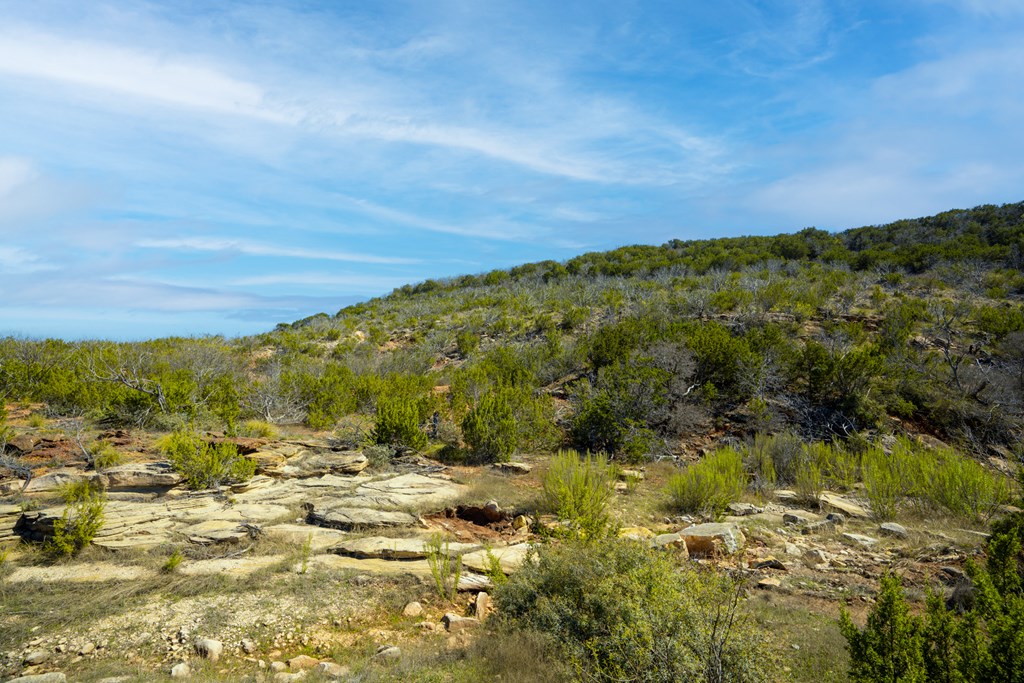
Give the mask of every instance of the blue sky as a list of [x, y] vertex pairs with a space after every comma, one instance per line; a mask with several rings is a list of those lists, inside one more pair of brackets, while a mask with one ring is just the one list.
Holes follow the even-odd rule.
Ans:
[[728, 235], [787, 232], [810, 226], [840, 229], [975, 205], [1024, 200], [1024, 2], [1009, 0], [610, 2], [391, 1], [387, 2], [0, 1], [0, 334], [138, 339], [164, 335], [247, 334], [389, 291], [405, 283], [639, 243]]

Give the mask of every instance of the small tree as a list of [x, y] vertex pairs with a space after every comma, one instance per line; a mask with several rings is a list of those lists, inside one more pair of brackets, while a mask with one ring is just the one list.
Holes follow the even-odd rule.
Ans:
[[53, 535], [45, 540], [43, 547], [44, 551], [52, 557], [68, 557], [76, 555], [90, 544], [103, 525], [106, 500], [102, 492], [95, 491], [87, 482], [80, 484], [72, 484], [64, 491], [65, 505], [61, 518], [54, 523]]
[[855, 683], [923, 683], [927, 680], [923, 649], [923, 628], [921, 620], [911, 615], [898, 577], [888, 574], [881, 578], [881, 585], [876, 604], [869, 616], [864, 630], [857, 628], [844, 608], [840, 617], [840, 629], [847, 642], [851, 658], [850, 679]]
[[413, 401], [401, 398], [386, 398], [382, 396], [377, 401], [375, 426], [371, 434], [371, 438], [374, 443], [384, 445], [403, 446], [419, 450], [427, 446], [427, 435], [419, 426], [419, 409]]

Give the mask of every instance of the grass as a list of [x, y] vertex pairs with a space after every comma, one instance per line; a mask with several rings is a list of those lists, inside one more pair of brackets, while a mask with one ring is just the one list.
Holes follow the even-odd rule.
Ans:
[[845, 641], [841, 634], [835, 617], [810, 610], [802, 598], [785, 596], [759, 591], [744, 607], [745, 613], [757, 624], [773, 634], [772, 647], [784, 667], [788, 669], [791, 683], [844, 683], [848, 680], [847, 671], [849, 660]]

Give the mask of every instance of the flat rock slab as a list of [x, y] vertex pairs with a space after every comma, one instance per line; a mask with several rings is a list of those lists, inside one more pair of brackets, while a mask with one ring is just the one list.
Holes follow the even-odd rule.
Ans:
[[346, 533], [339, 530], [304, 524], [278, 524], [271, 526], [264, 527], [263, 532], [268, 539], [282, 541], [301, 546], [308, 542], [311, 550], [320, 552], [336, 545], [347, 537]]
[[365, 529], [407, 527], [417, 524], [417, 518], [410, 514], [404, 512], [358, 507], [339, 507], [328, 509], [321, 509], [309, 503], [307, 509], [307, 520], [308, 524], [347, 531]]
[[191, 576], [212, 575], [247, 576], [257, 571], [286, 562], [288, 558], [283, 555], [228, 558], [221, 558], [189, 562], [180, 566], [177, 570], [182, 574]]
[[[534, 545], [527, 543], [520, 544], [494, 548], [490, 550], [491, 554], [497, 558], [503, 573], [511, 574], [518, 570], [526, 560]], [[487, 550], [479, 550], [462, 555], [463, 566], [481, 573], [485, 573], [490, 570], [490, 565]]]
[[345, 504], [350, 507], [372, 507], [382, 509], [405, 509], [425, 507], [440, 507], [463, 495], [469, 488], [464, 485], [458, 484], [446, 479], [415, 474], [406, 474], [391, 478], [365, 483], [357, 488], [351, 498], [346, 499]]
[[388, 575], [397, 575], [410, 574], [418, 576], [431, 577], [431, 570], [429, 564], [426, 560], [411, 560], [400, 562], [371, 558], [362, 559], [331, 554], [310, 557], [310, 566], [321, 569], [336, 570], [350, 570], [361, 573]]
[[169, 462], [150, 462], [148, 463], [135, 463], [118, 466], [106, 469], [100, 475], [100, 480], [105, 488], [109, 490], [137, 490], [168, 489], [177, 485], [182, 482], [182, 476], [174, 470]]
[[327, 474], [357, 474], [363, 471], [368, 465], [368, 459], [362, 453], [350, 452], [329, 452], [325, 453], [307, 453], [287, 461], [287, 463], [277, 468], [273, 473], [282, 476], [300, 478], [320, 476]]
[[40, 567], [36, 566], [19, 567], [7, 577], [6, 581], [13, 583], [31, 582], [35, 581], [47, 583], [86, 583], [116, 581], [129, 581], [147, 578], [155, 574], [147, 568], [135, 566], [126, 566], [109, 563], [96, 563], [79, 563], [64, 565]]
[[841, 495], [828, 492], [822, 492], [819, 497], [819, 501], [822, 506], [835, 509], [851, 517], [865, 519], [870, 517], [870, 511], [861, 505]]
[[878, 543], [878, 539], [863, 535], [854, 533], [843, 533], [842, 536], [845, 540], [863, 547], [870, 547]]
[[[429, 540], [418, 538], [405, 538], [366, 537], [357, 539], [346, 540], [330, 549], [330, 553], [358, 558], [375, 558], [387, 560], [410, 560], [427, 558]], [[447, 549], [449, 556], [461, 555], [479, 548], [477, 544], [450, 543], [446, 546], [442, 545], [442, 550]]]
[[706, 523], [689, 527], [678, 532], [684, 537], [688, 553], [698, 555], [708, 555], [723, 551], [729, 554], [735, 554], [745, 543], [745, 537], [737, 525], [730, 523]]

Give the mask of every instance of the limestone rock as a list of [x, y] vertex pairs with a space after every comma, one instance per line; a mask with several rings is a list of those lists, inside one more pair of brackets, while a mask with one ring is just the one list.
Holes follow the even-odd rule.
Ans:
[[618, 537], [623, 539], [640, 540], [654, 538], [655, 536], [654, 532], [644, 527], [624, 527], [619, 530]]
[[[497, 560], [504, 574], [512, 574], [520, 568], [533, 548], [533, 544], [525, 543], [502, 547], [492, 548], [490, 552]], [[462, 556], [463, 566], [478, 572], [485, 573], [490, 570], [487, 550], [479, 550], [474, 552], [470, 552]]]
[[308, 675], [309, 671], [299, 671], [297, 672], [279, 672], [275, 674], [272, 680], [276, 683], [287, 683], [293, 681], [298, 681], [304, 679]]
[[781, 580], [777, 578], [773, 577], [767, 577], [758, 581], [757, 587], [761, 589], [773, 589], [781, 587]]
[[85, 472], [79, 469], [65, 468], [67, 469], [56, 470], [33, 478], [24, 489], [25, 493], [40, 493], [57, 491], [69, 485], [85, 481], [91, 482], [96, 479], [95, 473]]
[[272, 661], [270, 665], [270, 670], [274, 673], [278, 673], [287, 671], [287, 663], [280, 661]]
[[686, 539], [682, 534], [683, 533], [668, 533], [655, 536], [651, 541], [651, 546], [659, 548], [670, 548], [678, 552], [683, 553], [684, 557], [688, 557], [689, 553]]
[[27, 666], [36, 666], [45, 663], [49, 658], [49, 652], [42, 650], [36, 650], [30, 652], [23, 657], [23, 664]]
[[395, 661], [401, 658], [402, 651], [397, 646], [383, 645], [378, 648], [376, 653], [372, 658], [376, 660], [387, 661]]
[[66, 683], [67, 679], [65, 674], [61, 672], [47, 672], [49, 673], [25, 675], [14, 679], [9, 679], [8, 683]]
[[823, 567], [827, 568], [831, 560], [830, 556], [824, 551], [819, 549], [809, 549], [804, 553], [802, 558], [805, 565], [811, 568], [815, 568], [819, 569]]
[[420, 616], [423, 612], [422, 604], [414, 600], [406, 605], [403, 610], [403, 616], [416, 618]]
[[191, 676], [191, 667], [185, 662], [180, 662], [171, 667], [170, 674], [171, 678], [187, 678]]
[[822, 492], [819, 496], [819, 503], [823, 506], [833, 508], [850, 517], [865, 519], [870, 517], [870, 512], [862, 506], [841, 495], [829, 492]]
[[470, 617], [464, 617], [451, 613], [446, 613], [442, 619], [442, 623], [447, 631], [452, 633], [456, 633], [464, 630], [476, 628], [480, 625], [480, 621], [476, 618]]
[[109, 468], [103, 471], [100, 477], [103, 487], [108, 490], [113, 491], [167, 489], [178, 485], [182, 480], [182, 476], [174, 470], [169, 462], [151, 462], [147, 463], [132, 463]]
[[787, 525], [795, 525], [799, 526], [811, 524], [821, 520], [821, 517], [813, 513], [802, 510], [794, 509], [786, 511], [783, 516], [783, 522]]
[[477, 619], [482, 622], [486, 619], [490, 610], [491, 603], [489, 594], [487, 592], [481, 591], [476, 596], [474, 603], [474, 614]]
[[704, 555], [712, 554], [723, 551], [729, 554], [733, 554], [739, 551], [746, 541], [745, 537], [736, 525], [731, 523], [705, 523], [683, 529], [680, 533], [684, 538], [689, 554]]
[[347, 531], [362, 529], [404, 527], [416, 525], [416, 517], [404, 512], [374, 509], [367, 507], [336, 507], [328, 509], [319, 508], [313, 504], [307, 504], [307, 522], [314, 525]]
[[732, 515], [739, 516], [747, 516], [762, 513], [763, 509], [749, 503], [741, 502], [733, 502], [728, 505], [727, 508]]
[[403, 509], [425, 507], [440, 507], [465, 494], [469, 487], [442, 478], [410, 473], [387, 479], [365, 483], [359, 486], [352, 497], [345, 502], [353, 507], [372, 507], [380, 509]]
[[194, 644], [194, 649], [199, 656], [212, 662], [217, 662], [223, 652], [223, 643], [218, 640], [207, 638], [197, 638]]
[[877, 539], [864, 535], [853, 533], [843, 533], [842, 537], [847, 540], [863, 547], [869, 547], [875, 545], [878, 541]]
[[292, 658], [287, 661], [288, 667], [291, 671], [303, 671], [315, 668], [321, 661], [307, 655], [299, 655]]
[[338, 664], [334, 662], [324, 661], [318, 664], [314, 671], [317, 674], [322, 677], [332, 679], [340, 679], [346, 676], [350, 673], [349, 667]]
[[361, 453], [328, 451], [316, 453], [308, 452], [298, 457], [290, 459], [283, 465], [276, 468], [275, 473], [280, 476], [300, 478], [336, 474], [353, 475], [358, 474], [368, 467], [369, 462], [365, 455]]
[[887, 522], [880, 525], [879, 529], [882, 534], [900, 538], [907, 538], [909, 534], [908, 530], [903, 526], [897, 523], [891, 522]]
[[[424, 539], [410, 538], [366, 537], [360, 539], [346, 540], [329, 549], [331, 553], [350, 557], [392, 560], [403, 560], [422, 559], [427, 557], [427, 543]], [[479, 545], [459, 543], [449, 543], [447, 547], [450, 555], [455, 556], [478, 549]]]
[[245, 654], [250, 655], [254, 654], [257, 648], [256, 644], [253, 640], [249, 639], [242, 639], [240, 645], [241, 649]]
[[518, 475], [528, 474], [533, 470], [531, 466], [525, 463], [517, 462], [505, 462], [501, 463], [494, 463], [494, 468], [504, 473]]

